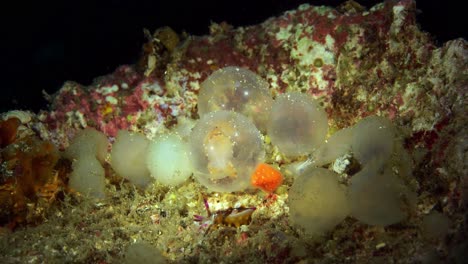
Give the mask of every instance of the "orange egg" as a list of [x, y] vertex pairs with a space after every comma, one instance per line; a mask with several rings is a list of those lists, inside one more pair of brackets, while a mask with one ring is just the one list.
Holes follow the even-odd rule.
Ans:
[[267, 192], [273, 192], [282, 184], [283, 178], [282, 174], [271, 166], [264, 163], [260, 163], [256, 168], [254, 172], [251, 177], [251, 184], [255, 187], [259, 188]]

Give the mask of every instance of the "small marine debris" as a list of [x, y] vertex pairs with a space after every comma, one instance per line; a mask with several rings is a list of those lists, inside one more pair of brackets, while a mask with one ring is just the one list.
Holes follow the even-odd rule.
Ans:
[[223, 210], [216, 211], [215, 213], [211, 213], [207, 199], [203, 197], [204, 204], [207, 211], [208, 216], [204, 217], [200, 215], [194, 215], [194, 221], [199, 222], [201, 228], [206, 228], [205, 234], [209, 232], [212, 228], [216, 228], [220, 226], [226, 226], [239, 228], [242, 225], [246, 225], [250, 224], [252, 217], [251, 217], [253, 213], [256, 209], [256, 207], [245, 207], [243, 206], [235, 208], [230, 208]]

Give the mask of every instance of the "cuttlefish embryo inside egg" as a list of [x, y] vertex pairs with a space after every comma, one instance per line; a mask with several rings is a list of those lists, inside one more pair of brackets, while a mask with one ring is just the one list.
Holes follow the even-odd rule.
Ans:
[[264, 160], [265, 154], [260, 132], [251, 121], [244, 116], [235, 112], [223, 110], [206, 114], [198, 121], [193, 130], [190, 139], [191, 158], [195, 167], [194, 177], [209, 189], [213, 191], [228, 192], [244, 190], [249, 187], [251, 175], [258, 164]]

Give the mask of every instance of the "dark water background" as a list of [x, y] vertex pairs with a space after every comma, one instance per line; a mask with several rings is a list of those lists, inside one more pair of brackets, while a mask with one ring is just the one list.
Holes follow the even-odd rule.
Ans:
[[[138, 59], [142, 44], [146, 41], [141, 29], [146, 28], [152, 30], [162, 26], [170, 26], [178, 33], [185, 31], [191, 34], [200, 35], [207, 34], [210, 21], [219, 22], [225, 21], [235, 26], [245, 26], [259, 23], [272, 16], [280, 15], [284, 11], [296, 8], [300, 4], [307, 2], [314, 5], [323, 5], [336, 6], [344, 1], [325, 0], [317, 1], [289, 0], [251, 1], [166, 1], [148, 0], [134, 1], [112, 0], [98, 1], [35, 1], [30, 3], [22, 1], [9, 2], [10, 6], [2, 6], [2, 36], [1, 40], [2, 62], [0, 89], [0, 113], [12, 109], [26, 109], [37, 111], [47, 107], [41, 92], [53, 93], [59, 89], [65, 80], [73, 80], [86, 85], [90, 84], [93, 78], [112, 72], [118, 65], [134, 63]], [[458, 37], [467, 37], [466, 20], [462, 5], [464, 1], [449, 0], [445, 1], [432, 1], [422, 0], [417, 2], [418, 14], [417, 19], [423, 30], [431, 33], [439, 44]], [[368, 7], [380, 2], [368, 0], [358, 2]]]

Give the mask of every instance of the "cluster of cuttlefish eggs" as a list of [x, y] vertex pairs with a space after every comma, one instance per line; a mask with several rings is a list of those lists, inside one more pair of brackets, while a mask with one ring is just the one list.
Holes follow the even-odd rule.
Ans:
[[[210, 189], [216, 191], [228, 192], [244, 190], [252, 186], [271, 192], [281, 183], [271, 167], [264, 163], [265, 153], [261, 133], [265, 133], [270, 137], [272, 145], [277, 147], [279, 152], [288, 158], [309, 157], [306, 161], [285, 165], [284, 171], [292, 171], [294, 182], [288, 193], [290, 219], [293, 224], [305, 230], [309, 234], [320, 234], [333, 228], [349, 215], [367, 224], [383, 226], [399, 222], [408, 216], [408, 209], [414, 208], [415, 194], [404, 182], [411, 177], [410, 158], [404, 149], [397, 129], [389, 119], [377, 116], [370, 116], [359, 121], [354, 126], [337, 131], [327, 139], [328, 125], [327, 115], [316, 100], [309, 94], [297, 92], [287, 92], [279, 95], [273, 100], [270, 94], [267, 83], [254, 73], [246, 69], [235, 67], [228, 67], [216, 71], [203, 82], [199, 95], [198, 110], [201, 117], [193, 129], [190, 139], [190, 145], [193, 161], [195, 178]], [[360, 171], [352, 176], [348, 186], [339, 183], [339, 173], [322, 167], [342, 157], [349, 163], [350, 155], [360, 164]]]
[[320, 108], [318, 104], [310, 95], [301, 93], [283, 93], [273, 100], [266, 81], [248, 69], [236, 67], [226, 67], [216, 71], [201, 84], [198, 100], [198, 111], [200, 119], [193, 129], [190, 144], [194, 168], [194, 175], [202, 184], [215, 191], [227, 192], [244, 190], [253, 185], [266, 191], [273, 191], [281, 182], [281, 177], [277, 175], [271, 167], [263, 163], [265, 159], [265, 153], [262, 133], [268, 134], [273, 145], [277, 146], [280, 152], [287, 156], [297, 156], [309, 154], [320, 143], [324, 140], [328, 129], [327, 114]]
[[[198, 101], [199, 120], [181, 120], [173, 133], [162, 134], [149, 143], [147, 138], [142, 134], [119, 131], [110, 154], [111, 165], [115, 172], [135, 184], [144, 188], [153, 177], [162, 184], [174, 186], [180, 184], [193, 174], [195, 179], [211, 191], [220, 192], [231, 192], [242, 191], [255, 187], [271, 193], [283, 182], [281, 173], [265, 162], [265, 146], [263, 134], [267, 135], [280, 153], [286, 157], [300, 160], [308, 155], [308, 160], [281, 166], [284, 173], [290, 171], [295, 180], [288, 192], [289, 213], [291, 222], [311, 234], [321, 233], [331, 229], [350, 215], [367, 224], [383, 226], [401, 221], [408, 215], [405, 208], [414, 206], [415, 194], [405, 186], [405, 180], [411, 176], [410, 158], [404, 149], [396, 128], [388, 119], [376, 116], [364, 118], [353, 126], [337, 131], [327, 139], [328, 125], [327, 115], [310, 94], [295, 92], [287, 92], [279, 95], [273, 100], [266, 81], [249, 70], [237, 67], [227, 67], [216, 71], [201, 84]], [[89, 149], [94, 149], [97, 131], [84, 130], [82, 137], [78, 136], [66, 152], [81, 162], [74, 162], [74, 171], [70, 177], [70, 186], [81, 192], [95, 192], [103, 197], [104, 172], [97, 162], [92, 174], [101, 171], [99, 181], [84, 176], [90, 175]], [[343, 163], [350, 162], [350, 156], [358, 162], [361, 169], [351, 177], [348, 185], [341, 185], [337, 169], [330, 170], [322, 167], [344, 158]], [[107, 139], [102, 133], [102, 151], [106, 153]], [[80, 140], [84, 135], [92, 140]]]

